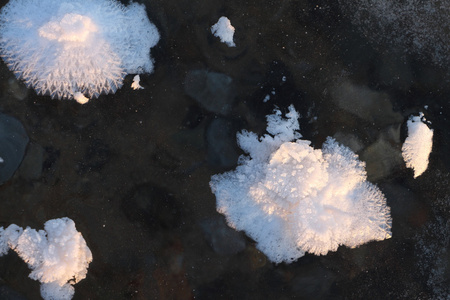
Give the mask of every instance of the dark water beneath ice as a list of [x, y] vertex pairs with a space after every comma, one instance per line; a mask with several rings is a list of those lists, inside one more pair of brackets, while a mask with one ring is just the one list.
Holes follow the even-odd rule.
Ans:
[[[155, 73], [141, 76], [142, 91], [131, 91], [132, 76], [127, 76], [123, 88], [113, 95], [103, 96], [82, 106], [72, 101], [58, 101], [39, 96], [16, 81], [4, 63], [0, 63], [0, 111], [21, 121], [30, 139], [23, 162], [13, 177], [0, 187], [0, 225], [7, 226], [12, 223], [39, 229], [49, 219], [67, 217], [73, 219], [94, 255], [87, 277], [75, 286], [75, 299], [385, 299], [428, 299], [449, 297], [450, 266], [449, 129], [449, 65], [429, 61], [420, 53], [407, 51], [393, 44], [365, 37], [335, 1], [144, 1], [150, 18], [160, 30], [161, 40], [152, 51], [155, 62]], [[373, 242], [354, 249], [342, 247], [336, 252], [320, 257], [308, 255], [289, 265], [270, 263], [246, 235], [230, 230], [215, 209], [215, 198], [208, 185], [211, 175], [233, 169], [241, 152], [235, 142], [235, 133], [243, 128], [259, 133], [264, 133], [266, 116], [276, 106], [284, 111], [292, 103], [301, 114], [301, 133], [318, 148], [329, 135], [354, 149], [367, 164], [368, 178], [385, 193], [393, 218], [393, 238], [380, 242]], [[401, 159], [401, 146], [405, 136], [405, 123], [409, 115], [423, 111], [434, 129], [434, 143], [428, 171], [415, 180]], [[0, 258], [0, 299], [40, 299], [39, 283], [27, 278], [30, 270], [14, 253]], [[211, 35], [210, 28], [222, 15], [227, 16], [236, 29], [235, 38], [236, 48], [230, 48]]]

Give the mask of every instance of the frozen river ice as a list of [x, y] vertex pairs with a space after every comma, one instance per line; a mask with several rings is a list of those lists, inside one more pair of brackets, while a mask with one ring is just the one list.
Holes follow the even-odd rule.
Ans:
[[[450, 294], [450, 176], [450, 120], [449, 88], [450, 70], [447, 61], [439, 56], [448, 46], [448, 18], [441, 17], [449, 8], [434, 5], [446, 1], [431, 1], [428, 8], [407, 0], [390, 10], [391, 23], [379, 23], [381, 4], [371, 11], [364, 0], [359, 7], [347, 1], [186, 1], [143, 0], [149, 18], [161, 34], [160, 42], [152, 49], [154, 73], [140, 75], [140, 84], [144, 89], [132, 90], [133, 75], [126, 76], [123, 87], [114, 94], [100, 96], [84, 105], [71, 101], [53, 100], [29, 90], [0, 61], [0, 117], [12, 116], [21, 122], [29, 139], [23, 160], [14, 175], [0, 186], [0, 227], [15, 224], [21, 227], [42, 228], [46, 221], [64, 217], [72, 218], [94, 257], [85, 278], [75, 285], [74, 299], [194, 299], [446, 299]], [[228, 227], [223, 216], [216, 211], [216, 199], [209, 186], [212, 175], [235, 169], [241, 152], [236, 142], [236, 133], [244, 129], [259, 134], [265, 133], [267, 115], [277, 106], [284, 114], [292, 103], [299, 113], [301, 133], [318, 150], [329, 136], [353, 150], [366, 165], [367, 178], [382, 191], [391, 210], [392, 238], [362, 245], [353, 249], [342, 246], [324, 256], [305, 255], [291, 264], [270, 262], [249, 237]], [[401, 149], [406, 136], [406, 123], [409, 116], [423, 112], [434, 132], [432, 150], [427, 171], [415, 179], [403, 161]], [[40, 299], [39, 282], [28, 278], [29, 268], [13, 251], [0, 258], [0, 299]], [[229, 47], [212, 34], [211, 28], [221, 16], [227, 16], [234, 28], [234, 47]], [[419, 11], [421, 27], [411, 27], [406, 38], [396, 29], [409, 25], [412, 13]], [[441, 48], [417, 47], [411, 41], [434, 43]], [[393, 27], [391, 35], [378, 35]], [[371, 16], [363, 24], [358, 17]], [[437, 15], [430, 20], [427, 9]], [[0, 0], [0, 8], [8, 2]]]

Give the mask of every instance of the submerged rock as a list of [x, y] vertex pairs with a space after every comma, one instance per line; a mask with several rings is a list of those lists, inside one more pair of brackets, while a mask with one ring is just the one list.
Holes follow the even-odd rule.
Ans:
[[207, 155], [208, 163], [218, 167], [228, 168], [236, 165], [239, 155], [236, 142], [236, 126], [229, 120], [220, 117], [213, 120], [209, 125], [206, 131], [207, 151]]
[[45, 149], [41, 145], [34, 143], [30, 143], [28, 150], [18, 171], [21, 177], [28, 180], [34, 180], [39, 179], [42, 175], [43, 168], [45, 156]]
[[206, 239], [215, 252], [222, 255], [232, 255], [240, 252], [244, 250], [246, 246], [245, 240], [242, 233], [238, 232], [227, 226], [222, 217], [212, 218], [206, 219], [200, 222], [200, 225], [203, 230]]
[[2, 184], [11, 178], [21, 163], [24, 156], [25, 150], [29, 140], [25, 130], [21, 123], [13, 117], [0, 113], [0, 184]]
[[383, 127], [387, 125], [403, 122], [403, 116], [399, 113], [394, 111], [389, 95], [383, 92], [379, 92], [371, 89], [365, 86], [355, 84], [349, 81], [344, 81], [334, 87], [331, 91], [331, 95], [335, 103], [342, 109], [360, 118], [377, 126]]
[[185, 81], [185, 92], [207, 110], [211, 112], [226, 115], [231, 111], [232, 106], [235, 96], [235, 92], [232, 83], [232, 79], [228, 76], [224, 74], [202, 70], [193, 70], [188, 72]]
[[333, 137], [336, 141], [351, 149], [354, 153], [358, 152], [364, 148], [364, 145], [357, 136], [351, 133], [340, 132], [336, 132]]
[[360, 156], [362, 160], [366, 162], [366, 169], [369, 180], [374, 181], [390, 176], [403, 162], [401, 151], [399, 147], [400, 131], [400, 124], [396, 124], [388, 127], [379, 135], [376, 141], [363, 150]]

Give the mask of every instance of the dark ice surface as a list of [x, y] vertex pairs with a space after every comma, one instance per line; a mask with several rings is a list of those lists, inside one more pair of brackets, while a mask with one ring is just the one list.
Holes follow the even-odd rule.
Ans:
[[[67, 217], [72, 218], [94, 255], [85, 279], [75, 285], [75, 299], [446, 299], [450, 299], [450, 121], [449, 87], [450, 71], [447, 59], [440, 60], [426, 53], [433, 47], [410, 51], [407, 37], [396, 43], [402, 29], [408, 36], [416, 34], [393, 22], [388, 29], [396, 33], [390, 37], [385, 26], [375, 26], [379, 15], [370, 12], [365, 0], [360, 11], [348, 1], [324, 0], [230, 1], [144, 0], [150, 20], [160, 29], [161, 41], [152, 51], [155, 62], [155, 73], [141, 75], [142, 90], [133, 91], [130, 87], [133, 75], [127, 76], [123, 87], [113, 95], [103, 95], [84, 105], [71, 101], [58, 101], [26, 89], [4, 63], [0, 62], [0, 112], [18, 119], [22, 123], [29, 138], [24, 160], [12, 178], [0, 186], [0, 227], [11, 224], [40, 229], [48, 219]], [[385, 193], [393, 217], [392, 238], [381, 242], [372, 242], [353, 249], [343, 247], [325, 256], [306, 255], [294, 263], [275, 265], [256, 249], [254, 241], [226, 226], [224, 217], [215, 211], [215, 198], [209, 187], [210, 175], [234, 169], [241, 151], [236, 144], [235, 133], [243, 128], [262, 134], [266, 128], [265, 117], [277, 106], [284, 112], [291, 103], [301, 114], [301, 134], [318, 149], [329, 135], [356, 151], [366, 163], [368, 178]], [[434, 141], [428, 171], [413, 180], [413, 171], [406, 168], [401, 156], [401, 147], [406, 135], [406, 119], [417, 112], [423, 112], [434, 130]], [[40, 299], [39, 283], [28, 278], [29, 269], [17, 255], [11, 251], [0, 259], [0, 299]], [[442, 47], [450, 44], [448, 18], [434, 18], [431, 12], [448, 11], [448, 1], [430, 1], [430, 14], [417, 14], [431, 20], [428, 32], [443, 30], [442, 34], [426, 35]], [[212, 35], [210, 28], [222, 16], [228, 17], [235, 28], [235, 47], [231, 48]], [[399, 1], [404, 4], [419, 1]]]

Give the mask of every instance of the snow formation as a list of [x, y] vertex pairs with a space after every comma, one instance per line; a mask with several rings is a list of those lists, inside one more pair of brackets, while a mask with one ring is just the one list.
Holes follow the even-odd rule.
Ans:
[[233, 40], [235, 29], [231, 24], [230, 20], [226, 17], [223, 16], [219, 18], [218, 22], [211, 27], [211, 31], [214, 35], [215, 36], [220, 38], [221, 42], [225, 43], [230, 47], [234, 47], [236, 46]]
[[429, 161], [429, 156], [432, 150], [433, 130], [428, 127], [427, 124], [421, 121], [422, 119], [426, 121], [421, 112], [419, 116], [411, 116], [407, 122], [408, 131], [408, 135], [402, 147], [402, 155], [407, 167], [414, 169], [414, 178], [416, 178], [426, 171]]
[[133, 79], [133, 81], [131, 85], [131, 89], [132, 88], [135, 90], [139, 89], [143, 89], [142, 85], [141, 87], [140, 84], [140, 77], [139, 75], [135, 75]]
[[307, 252], [323, 256], [329, 251], [336, 251], [340, 245], [354, 247], [373, 240], [382, 240], [391, 237], [391, 225], [390, 210], [383, 194], [377, 187], [366, 180], [365, 164], [348, 148], [338, 144], [334, 139], [328, 138], [321, 149], [314, 149], [307, 140], [300, 140], [298, 114], [292, 106], [284, 119], [279, 110], [268, 116], [267, 134], [260, 138], [254, 133], [245, 130], [237, 135], [238, 144], [249, 156], [242, 155], [236, 170], [212, 176], [210, 185], [217, 200], [217, 210], [226, 216], [228, 224], [237, 230], [242, 230], [257, 242], [257, 248], [267, 255], [270, 260], [276, 263], [295, 261]]
[[16, 76], [24, 81], [27, 86], [35, 89], [38, 94], [49, 95], [53, 98], [72, 99], [77, 93], [77, 100], [86, 101], [79, 94], [96, 98], [101, 94], [115, 93], [122, 85], [123, 79], [126, 74], [152, 73], [153, 63], [150, 57], [150, 48], [156, 45], [159, 39], [159, 34], [156, 28], [148, 19], [144, 5], [135, 3], [125, 6], [115, 0], [77, 0], [71, 1], [49, 0], [11, 0], [0, 12], [0, 55]]
[[61, 218], [47, 221], [44, 226], [45, 230], [41, 230], [37, 231], [28, 227], [25, 229], [14, 224], [6, 228], [0, 227], [0, 256], [7, 254], [9, 249], [14, 250], [28, 265], [33, 270], [28, 277], [41, 282], [41, 294], [44, 299], [56, 299], [60, 300], [71, 299], [74, 293], [74, 289], [72, 285], [85, 278], [87, 273], [88, 266], [92, 259], [92, 254], [80, 232], [77, 232], [74, 222], [68, 218]]

